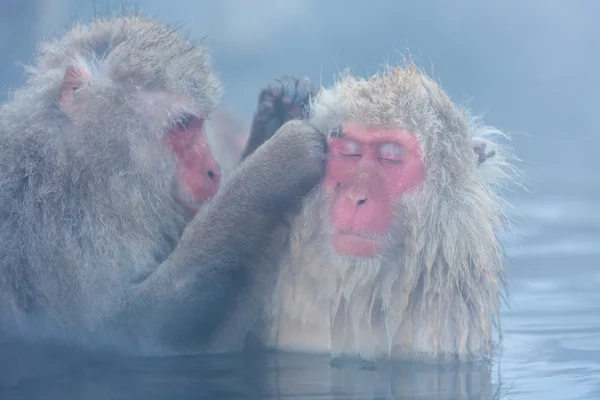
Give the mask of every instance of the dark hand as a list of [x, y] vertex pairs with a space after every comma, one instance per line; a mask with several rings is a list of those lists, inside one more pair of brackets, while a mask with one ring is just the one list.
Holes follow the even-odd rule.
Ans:
[[258, 105], [254, 115], [247, 144], [241, 158], [243, 160], [251, 154], [260, 146], [274, 135], [277, 130], [287, 122], [293, 119], [300, 119], [305, 118], [309, 104], [310, 97], [314, 95], [311, 81], [306, 77], [298, 77], [287, 75], [275, 80], [262, 89], [259, 96]]

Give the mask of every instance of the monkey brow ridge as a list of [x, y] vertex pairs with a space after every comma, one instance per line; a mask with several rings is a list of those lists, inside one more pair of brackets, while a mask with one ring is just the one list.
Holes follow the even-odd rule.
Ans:
[[329, 136], [332, 138], [343, 138], [346, 136], [342, 129], [341, 125], [339, 125], [335, 127], [330, 131]]

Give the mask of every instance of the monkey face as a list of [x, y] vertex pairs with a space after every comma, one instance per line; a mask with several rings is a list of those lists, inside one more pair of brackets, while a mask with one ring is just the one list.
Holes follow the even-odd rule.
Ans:
[[167, 145], [174, 155], [178, 173], [177, 186], [175, 196], [185, 209], [193, 215], [197, 212], [201, 204], [215, 195], [219, 187], [221, 175], [220, 166], [213, 156], [205, 131], [205, 121], [201, 117], [191, 114], [185, 114], [180, 116], [175, 127], [168, 131], [166, 137]]
[[392, 227], [394, 206], [403, 196], [418, 187], [424, 181], [424, 167], [419, 143], [415, 135], [408, 131], [393, 127], [374, 128], [358, 124], [343, 124], [341, 133], [329, 139], [330, 153], [323, 188], [327, 197], [331, 199], [331, 209], [329, 215], [329, 221], [333, 232], [331, 239], [333, 247], [340, 255], [364, 257], [373, 257], [381, 252]]
[[214, 158], [205, 131], [205, 118], [216, 106], [220, 93], [218, 81], [210, 70], [209, 58], [203, 47], [194, 45], [162, 25], [137, 18], [122, 18], [111, 22], [99, 20], [88, 27], [65, 38], [64, 48], [71, 48], [78, 51], [78, 56], [74, 58], [68, 54], [62, 56], [67, 65], [56, 66], [66, 71], [59, 85], [58, 105], [68, 118], [70, 126], [80, 136], [103, 138], [111, 137], [131, 162], [129, 168], [166, 191], [170, 190], [173, 200], [193, 215], [200, 205], [215, 194], [220, 184], [220, 166]]

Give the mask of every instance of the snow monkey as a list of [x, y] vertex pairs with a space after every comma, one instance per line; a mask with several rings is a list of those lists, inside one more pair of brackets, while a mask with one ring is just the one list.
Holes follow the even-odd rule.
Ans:
[[[331, 354], [334, 359], [349, 357], [371, 361], [380, 359], [405, 358], [448, 360], [469, 360], [491, 357], [499, 328], [500, 297], [504, 287], [503, 254], [496, 232], [506, 226], [498, 184], [511, 178], [505, 149], [492, 139], [499, 131], [469, 118], [466, 111], [453, 104], [449, 97], [435, 82], [411, 63], [366, 79], [343, 74], [332, 87], [322, 88], [312, 99], [306, 113], [309, 122], [328, 138], [328, 158], [325, 176], [304, 201], [302, 211], [293, 221], [289, 247], [284, 256], [273, 296], [257, 323], [255, 335], [268, 347], [291, 351]], [[287, 76], [263, 90], [250, 135], [267, 136], [274, 130], [268, 127], [285, 120], [282, 105], [311, 92], [305, 79], [300, 80]]]
[[34, 65], [27, 69], [28, 80], [0, 110], [0, 333], [31, 339], [56, 340], [94, 349], [126, 350], [138, 354], [163, 354], [234, 350], [240, 347], [259, 310], [265, 276], [275, 276], [268, 259], [281, 248], [287, 229], [286, 216], [319, 181], [326, 163], [326, 140], [316, 129], [293, 120], [234, 171], [228, 181], [221, 186], [219, 165], [213, 157], [205, 133], [205, 122], [220, 99], [220, 83], [211, 70], [210, 56], [203, 45], [190, 42], [177, 31], [141, 15], [96, 18], [88, 24], [76, 24], [62, 37], [42, 45]]

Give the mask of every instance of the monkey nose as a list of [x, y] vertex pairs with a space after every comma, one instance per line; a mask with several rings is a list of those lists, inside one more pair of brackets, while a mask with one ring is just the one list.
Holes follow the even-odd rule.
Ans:
[[360, 198], [355, 200], [355, 201], [358, 207], [359, 206], [363, 205], [366, 201], [366, 196]]
[[220, 171], [221, 170], [217, 170], [209, 169], [207, 172], [208, 178], [216, 184], [220, 184], [221, 176], [222, 175]]
[[361, 206], [365, 204], [367, 200], [367, 196], [366, 193], [362, 193], [350, 190], [348, 194], [348, 198], [352, 204], [357, 206]]
[[221, 165], [211, 156], [206, 160], [205, 169], [206, 175], [208, 179], [212, 186], [219, 187], [222, 175]]

